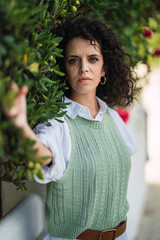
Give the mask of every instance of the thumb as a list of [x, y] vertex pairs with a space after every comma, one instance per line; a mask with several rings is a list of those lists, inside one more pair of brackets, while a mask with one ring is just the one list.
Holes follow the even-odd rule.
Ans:
[[24, 85], [23, 88], [22, 86], [18, 93], [18, 96], [25, 95], [27, 95], [28, 91], [28, 86]]

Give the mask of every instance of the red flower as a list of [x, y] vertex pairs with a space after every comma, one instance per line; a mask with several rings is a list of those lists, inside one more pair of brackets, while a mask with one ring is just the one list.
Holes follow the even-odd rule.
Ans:
[[155, 10], [156, 8], [153, 4], [151, 7], [152, 10]]
[[155, 49], [154, 54], [153, 52], [153, 56], [160, 56], [160, 49]]
[[149, 29], [144, 29], [144, 32], [142, 34], [144, 35], [142, 36], [146, 38], [147, 37], [151, 37], [152, 35], [152, 31]]
[[125, 123], [129, 120], [129, 112], [127, 110], [120, 107], [117, 109], [117, 111], [119, 115]]

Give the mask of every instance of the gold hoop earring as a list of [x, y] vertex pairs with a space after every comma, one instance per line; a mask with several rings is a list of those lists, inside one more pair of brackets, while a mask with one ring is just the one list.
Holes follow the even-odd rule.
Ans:
[[103, 77], [104, 79], [103, 83], [101, 80], [103, 79], [101, 77], [100, 84], [103, 85], [105, 84], [107, 80], [105, 76]]

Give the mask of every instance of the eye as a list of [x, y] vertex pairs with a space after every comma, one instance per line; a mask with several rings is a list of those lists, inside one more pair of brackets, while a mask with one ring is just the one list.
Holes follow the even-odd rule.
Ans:
[[94, 63], [98, 61], [98, 58], [94, 57], [90, 57], [92, 58], [89, 58], [89, 62]]
[[70, 64], [74, 64], [79, 63], [79, 59], [73, 58], [74, 59], [70, 59], [69, 62]]

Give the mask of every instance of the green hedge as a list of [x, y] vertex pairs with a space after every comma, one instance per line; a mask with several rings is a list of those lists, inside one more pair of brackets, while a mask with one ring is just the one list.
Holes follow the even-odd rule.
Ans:
[[36, 173], [42, 179], [42, 174], [39, 169], [42, 159], [35, 159], [35, 153], [32, 149], [33, 142], [28, 139], [22, 141], [21, 136], [21, 131], [14, 128], [5, 116], [2, 109], [7, 106], [12, 106], [15, 96], [14, 92], [8, 90], [10, 84], [13, 80], [20, 86], [25, 84], [29, 86], [29, 92], [27, 96], [28, 107], [27, 112], [29, 124], [32, 128], [41, 122], [46, 122], [48, 118], [63, 116], [66, 105], [60, 101], [63, 93], [64, 85], [60, 84], [59, 77], [65, 74], [60, 70], [56, 59], [63, 57], [63, 52], [58, 46], [62, 38], [54, 34], [54, 29], [68, 18], [83, 15], [100, 19], [106, 23], [118, 34], [122, 41], [125, 49], [133, 57], [133, 65], [140, 61], [147, 63], [149, 58], [152, 54], [153, 49], [148, 47], [148, 38], [145, 38], [142, 33], [145, 28], [151, 28], [151, 23], [154, 32], [159, 30], [159, 13], [158, 15], [159, 8], [158, 3], [152, 1], [126, 0], [119, 1], [99, 0], [41, 0], [0, 0], [0, 32], [1, 36], [0, 43], [0, 137], [0, 179], [12, 182], [20, 189], [25, 189], [25, 180], [33, 180], [33, 173]]
[[[63, 93], [64, 85], [60, 84], [57, 76], [64, 76], [56, 63], [56, 59], [63, 56], [62, 51], [58, 46], [62, 38], [54, 34], [54, 29], [63, 21], [69, 17], [74, 17], [77, 5], [75, 0], [47, 1], [4, 0], [0, 2], [0, 26], [1, 32], [0, 55], [0, 66], [2, 70], [0, 72], [0, 110], [7, 106], [11, 106], [15, 97], [15, 93], [7, 90], [11, 82], [14, 81], [20, 86], [25, 84], [29, 86], [29, 93], [27, 97], [28, 109], [27, 110], [29, 124], [32, 128], [41, 122], [46, 122], [48, 118], [59, 117], [63, 115], [66, 105], [60, 101]], [[33, 142], [28, 139], [22, 141], [21, 136], [21, 132], [14, 128], [10, 122], [6, 118], [2, 110], [0, 113], [0, 179], [12, 182], [22, 189], [25, 188], [25, 179], [33, 180], [33, 172], [42, 177], [39, 166], [43, 159], [35, 159], [35, 153], [32, 149]]]

